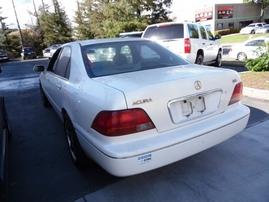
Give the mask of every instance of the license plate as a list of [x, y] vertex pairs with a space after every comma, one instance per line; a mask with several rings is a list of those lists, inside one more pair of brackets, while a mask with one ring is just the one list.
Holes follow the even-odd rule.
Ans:
[[202, 117], [213, 113], [217, 110], [219, 105], [222, 92], [221, 90], [214, 90], [216, 91], [212, 91], [206, 92], [202, 94], [191, 96], [183, 97], [172, 100], [168, 102], [168, 107], [170, 116], [174, 124], [175, 123], [180, 123], [188, 121]]

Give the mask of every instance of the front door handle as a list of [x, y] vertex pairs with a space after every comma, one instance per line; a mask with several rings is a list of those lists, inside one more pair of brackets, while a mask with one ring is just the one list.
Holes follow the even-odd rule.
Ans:
[[57, 88], [60, 90], [62, 87], [61, 83], [57, 83]]

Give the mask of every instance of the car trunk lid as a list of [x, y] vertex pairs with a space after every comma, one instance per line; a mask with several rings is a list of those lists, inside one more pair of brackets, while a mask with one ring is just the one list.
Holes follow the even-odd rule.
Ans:
[[241, 81], [239, 76], [232, 71], [210, 67], [205, 67], [191, 64], [191, 65], [178, 66], [121, 74], [95, 78], [94, 80], [119, 90], [123, 92], [125, 96], [127, 108], [141, 108], [145, 110], [154, 123], [158, 131], [161, 132], [198, 121], [221, 113], [225, 111], [227, 107], [235, 86], [239, 82]]

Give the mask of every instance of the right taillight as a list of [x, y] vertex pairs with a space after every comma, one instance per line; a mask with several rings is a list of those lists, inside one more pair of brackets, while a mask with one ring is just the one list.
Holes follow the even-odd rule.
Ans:
[[229, 105], [233, 104], [241, 100], [242, 98], [243, 85], [241, 81], [240, 83], [238, 83], [235, 87], [229, 103]]
[[191, 53], [191, 46], [190, 39], [189, 38], [185, 38], [184, 41], [184, 53]]

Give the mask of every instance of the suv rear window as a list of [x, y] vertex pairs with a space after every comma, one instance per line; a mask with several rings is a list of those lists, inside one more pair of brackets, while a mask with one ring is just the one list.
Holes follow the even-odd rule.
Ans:
[[35, 51], [31, 48], [24, 48], [23, 51], [26, 52], [32, 52]]
[[146, 30], [144, 35], [143, 38], [148, 38], [160, 40], [167, 39], [184, 38], [184, 28], [183, 24], [166, 24], [168, 25], [156, 26], [150, 27]]

